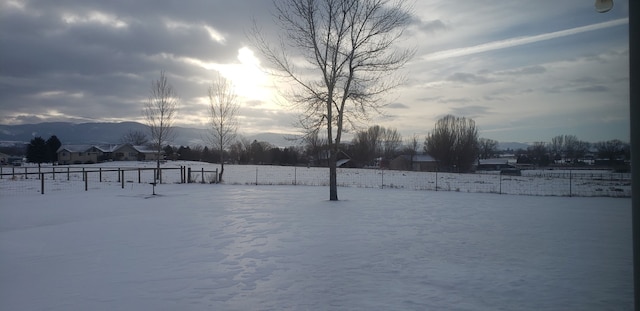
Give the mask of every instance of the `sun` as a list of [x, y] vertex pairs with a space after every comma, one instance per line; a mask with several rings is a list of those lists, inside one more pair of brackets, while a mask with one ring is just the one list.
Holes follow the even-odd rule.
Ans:
[[215, 69], [232, 82], [235, 88], [236, 93], [247, 100], [269, 102], [273, 99], [274, 95], [269, 76], [260, 68], [260, 61], [254, 54], [252, 50], [247, 47], [239, 48], [237, 58], [240, 63], [218, 65]]

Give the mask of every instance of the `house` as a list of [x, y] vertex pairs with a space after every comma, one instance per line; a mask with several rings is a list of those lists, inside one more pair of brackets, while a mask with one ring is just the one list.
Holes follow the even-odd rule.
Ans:
[[477, 170], [482, 171], [499, 171], [506, 168], [510, 168], [514, 166], [509, 164], [509, 159], [505, 158], [493, 158], [491, 159], [482, 159], [478, 160], [478, 164], [476, 168]]
[[[389, 166], [390, 169], [399, 170], [427, 171], [438, 171], [438, 166], [437, 161], [429, 155], [423, 154], [425, 155], [413, 155], [413, 157], [409, 155], [401, 155], [390, 161]], [[413, 161], [410, 160], [413, 158]]]
[[58, 158], [58, 163], [63, 165], [74, 164], [87, 164], [108, 161], [149, 161], [157, 159], [156, 151], [144, 146], [136, 146], [128, 144], [120, 145], [63, 145], [57, 150]]
[[[146, 146], [137, 146], [129, 144], [124, 144], [117, 147], [113, 152], [112, 160], [117, 161], [154, 161], [158, 160], [156, 151]], [[160, 156], [163, 156], [164, 152], [162, 152]]]
[[58, 163], [64, 165], [73, 164], [96, 163], [98, 162], [99, 151], [95, 149], [95, 147], [91, 145], [62, 145], [57, 151], [58, 159]]

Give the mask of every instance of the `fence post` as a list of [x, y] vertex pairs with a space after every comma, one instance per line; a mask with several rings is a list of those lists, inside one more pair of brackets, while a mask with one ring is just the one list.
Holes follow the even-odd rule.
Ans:
[[160, 168], [158, 169], [159, 183], [162, 184], [162, 169]]
[[502, 186], [502, 174], [499, 173], [499, 194], [502, 194], [501, 190]]
[[121, 180], [121, 170], [122, 169], [118, 168], [117, 175], [117, 182], [120, 182]]
[[436, 170], [435, 175], [435, 190], [437, 193], [438, 189], [438, 170]]
[[85, 191], [88, 191], [88, 178], [87, 173], [83, 167], [83, 179], [85, 183]]
[[99, 181], [101, 184], [102, 180], [102, 169], [100, 166], [99, 171]]
[[25, 179], [28, 179], [28, 172], [26, 167], [24, 168], [25, 170]]
[[71, 180], [70, 179], [70, 167], [67, 167], [67, 181]]
[[572, 172], [573, 171], [569, 170], [569, 197], [572, 197]]
[[138, 168], [138, 182], [140, 185], [141, 181], [141, 170], [142, 169]]
[[201, 180], [203, 184], [205, 183], [204, 172], [204, 168], [201, 168]]
[[381, 189], [384, 189], [384, 169], [381, 168]]
[[52, 179], [55, 180], [55, 176], [56, 170], [55, 172], [55, 167], [52, 167]]
[[15, 178], [15, 167], [12, 167], [12, 178], [16, 179]]
[[82, 172], [83, 174], [82, 175], [83, 181], [86, 181], [86, 176], [87, 178], [86, 172], [84, 167], [82, 168]]
[[218, 172], [218, 168], [216, 168], [215, 173], [215, 183], [219, 183], [218, 178], [219, 177]]
[[125, 180], [124, 175], [125, 175], [125, 171], [124, 168], [121, 172], [122, 176], [121, 177], [121, 188], [124, 189]]
[[258, 185], [258, 169], [256, 166], [256, 171], [255, 184]]
[[298, 167], [294, 166], [294, 185], [297, 185], [297, 168]]
[[191, 167], [189, 167], [187, 171], [187, 183], [191, 183]]
[[41, 194], [44, 194], [44, 186], [45, 182], [44, 177], [44, 173], [40, 173], [41, 177], [40, 175], [41, 183]]

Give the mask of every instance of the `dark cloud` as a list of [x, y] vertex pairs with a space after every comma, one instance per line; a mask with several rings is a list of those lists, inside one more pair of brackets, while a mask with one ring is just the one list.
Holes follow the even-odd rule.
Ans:
[[445, 23], [440, 20], [422, 20], [415, 15], [411, 22], [411, 25], [416, 28], [417, 31], [422, 32], [432, 33], [444, 30], [448, 28]]

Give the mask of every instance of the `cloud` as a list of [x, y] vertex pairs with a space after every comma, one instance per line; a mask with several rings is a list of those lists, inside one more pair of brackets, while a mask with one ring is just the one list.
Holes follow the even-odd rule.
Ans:
[[463, 117], [474, 118], [485, 115], [489, 113], [490, 113], [490, 108], [485, 106], [471, 105], [472, 106], [455, 107], [450, 109], [450, 113], [455, 116], [459, 116]]
[[503, 75], [527, 75], [542, 74], [546, 72], [547, 70], [544, 66], [540, 65], [534, 65], [536, 66], [531, 66], [522, 68], [518, 68], [513, 70], [508, 70], [496, 73], [496, 74]]
[[439, 20], [440, 19], [434, 20], [426, 20], [426, 21], [414, 16], [413, 21], [412, 19], [411, 24], [417, 28], [417, 31], [423, 32], [432, 33], [443, 30], [445, 30], [448, 28], [443, 21]]
[[471, 84], [484, 84], [493, 82], [493, 80], [489, 78], [482, 76], [470, 73], [456, 72], [447, 78], [448, 81], [459, 82]]
[[582, 87], [577, 89], [576, 91], [581, 92], [597, 93], [601, 93], [606, 92], [610, 90], [608, 87], [600, 85], [594, 85], [592, 86]]
[[385, 107], [392, 109], [407, 109], [410, 107], [406, 105], [401, 103], [392, 103], [388, 105]]

